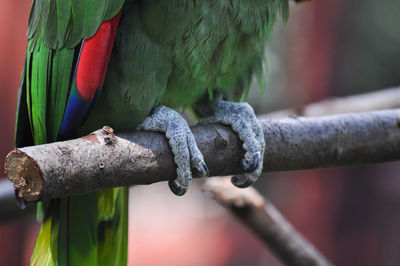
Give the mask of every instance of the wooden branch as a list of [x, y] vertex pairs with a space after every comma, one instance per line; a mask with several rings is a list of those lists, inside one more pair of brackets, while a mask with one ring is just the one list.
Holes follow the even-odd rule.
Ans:
[[239, 189], [233, 186], [230, 181], [231, 177], [225, 177], [221, 178], [216, 178], [208, 179], [204, 186], [205, 191], [210, 192], [219, 203], [226, 208], [240, 220], [259, 237], [262, 242], [267, 245], [272, 253], [285, 265], [297, 265], [301, 266], [308, 265], [323, 266], [332, 265], [320, 252], [299, 233], [292, 226], [280, 213], [270, 201], [257, 192], [256, 188]]
[[[28, 201], [46, 200], [52, 198], [81, 194], [100, 189], [121, 186], [152, 183], [175, 178], [175, 167], [169, 146], [163, 134], [147, 132], [134, 132], [115, 136], [111, 128], [106, 127], [87, 136], [73, 140], [17, 149], [11, 152], [6, 159], [5, 169], [19, 196]], [[261, 120], [267, 146], [264, 161], [264, 171], [282, 171], [386, 162], [400, 160], [400, 109], [314, 118], [291, 117], [278, 120]], [[240, 174], [240, 160], [243, 155], [240, 141], [228, 126], [214, 124], [191, 127], [197, 143], [204, 156], [212, 176]]]
[[259, 116], [259, 119], [271, 119], [282, 118], [291, 115], [295, 115], [307, 117], [313, 117], [349, 113], [355, 113], [400, 108], [400, 87], [394, 87], [360, 94], [342, 97], [332, 97], [313, 103], [303, 106], [299, 109], [286, 109], [273, 112]]
[[11, 220], [24, 215], [31, 214], [34, 212], [35, 208], [33, 205], [29, 205], [23, 210], [17, 206], [17, 202], [15, 197], [15, 193], [13, 187], [13, 185], [8, 179], [1, 177], [0, 180], [0, 222]]

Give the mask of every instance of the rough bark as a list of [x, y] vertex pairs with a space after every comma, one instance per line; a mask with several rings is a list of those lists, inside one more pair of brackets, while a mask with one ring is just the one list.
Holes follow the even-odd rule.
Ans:
[[[159, 182], [175, 178], [175, 167], [168, 143], [162, 134], [147, 132], [137, 132], [115, 135], [110, 128], [106, 127], [87, 136], [78, 139], [18, 149], [11, 152], [6, 159], [5, 169], [19, 196], [28, 201], [34, 201], [85, 193], [103, 188]], [[400, 160], [400, 110], [381, 111], [313, 118], [290, 117], [278, 120], [261, 120], [267, 146], [264, 161], [264, 171], [281, 171], [343, 166]], [[198, 145], [204, 156], [212, 176], [240, 174], [240, 160], [243, 155], [240, 141], [229, 127], [216, 124], [202, 126], [193, 126], [192, 130]]]
[[206, 181], [205, 186], [205, 190], [211, 193], [214, 198], [247, 226], [263, 243], [267, 245], [273, 254], [285, 265], [297, 265], [301, 266], [306, 265], [323, 266], [332, 265], [314, 246], [299, 234], [285, 218], [280, 213], [270, 201], [257, 192], [255, 188], [240, 189], [233, 187], [230, 181], [230, 177], [214, 178]]

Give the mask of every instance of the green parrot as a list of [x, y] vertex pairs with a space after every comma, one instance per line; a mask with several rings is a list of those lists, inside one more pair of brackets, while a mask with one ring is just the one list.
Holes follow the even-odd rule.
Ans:
[[[192, 178], [192, 174], [209, 175], [204, 159], [185, 120], [173, 108], [190, 108], [200, 117], [205, 117], [201, 123], [219, 122], [230, 125], [239, 136], [246, 152], [241, 163], [246, 174], [232, 179], [232, 183], [239, 187], [246, 187], [252, 184], [261, 173], [265, 146], [263, 134], [252, 109], [248, 104], [239, 102], [246, 99], [250, 82], [254, 73], [262, 83], [262, 65], [264, 44], [279, 14], [288, 18], [288, 0], [79, 0], [34, 0], [29, 19], [27, 52], [19, 91], [16, 124], [15, 147], [41, 144], [81, 136], [106, 125], [111, 126], [118, 132], [137, 129], [164, 132], [169, 141], [177, 168], [177, 178], [169, 182], [170, 189], [177, 195], [183, 195], [187, 190]], [[43, 221], [31, 259], [32, 265], [127, 265], [128, 188], [124, 187], [93, 192], [85, 195], [57, 199], [38, 203], [38, 217]]]

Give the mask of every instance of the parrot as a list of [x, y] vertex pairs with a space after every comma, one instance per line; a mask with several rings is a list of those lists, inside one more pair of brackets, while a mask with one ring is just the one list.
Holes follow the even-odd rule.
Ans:
[[[78, 0], [34, 0], [29, 17], [27, 36], [28, 40], [22, 76], [19, 87], [15, 131], [15, 146], [20, 147], [55, 142], [85, 135], [105, 125], [111, 126], [116, 131], [146, 130], [164, 133], [169, 142], [176, 166], [176, 179], [168, 182], [171, 191], [178, 196], [184, 195], [194, 175], [209, 176], [208, 168], [185, 119], [175, 110], [191, 110], [200, 119], [200, 123], [221, 123], [231, 126], [243, 143], [245, 153], [240, 165], [246, 174], [232, 178], [233, 186], [248, 187], [261, 175], [265, 146], [263, 132], [250, 105], [245, 102], [253, 75], [257, 77], [259, 84], [263, 84], [262, 71], [264, 45], [278, 17], [288, 18], [289, 0]], [[118, 187], [38, 203], [37, 217], [42, 223], [31, 257], [31, 265], [127, 265], [128, 207], [128, 187]]]

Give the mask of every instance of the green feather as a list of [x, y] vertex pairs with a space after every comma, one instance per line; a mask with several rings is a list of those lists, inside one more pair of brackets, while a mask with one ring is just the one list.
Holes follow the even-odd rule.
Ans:
[[37, 67], [32, 67], [31, 84], [30, 90], [31, 102], [31, 111], [32, 109], [31, 117], [34, 135], [34, 144], [42, 144], [47, 142], [46, 115], [47, 95], [48, 67], [49, 58], [50, 50], [42, 44], [38, 52], [33, 54], [33, 58], [32, 65]]
[[115, 16], [122, 8], [125, 3], [126, 2], [130, 2], [133, 0], [107, 0], [108, 3], [106, 11], [104, 14], [104, 20], [108, 20]]
[[50, 244], [51, 236], [51, 228], [52, 224], [51, 222], [51, 218], [50, 218], [45, 221], [41, 227], [39, 232], [39, 236], [43, 236], [41, 238], [37, 240], [31, 257], [31, 265], [45, 265], [50, 266], [57, 265], [56, 262], [56, 258], [53, 258], [52, 255], [51, 250], [48, 248]]
[[[107, 191], [112, 191], [112, 194], [105, 200], [112, 204], [113, 208], [109, 210], [108, 214], [102, 213], [110, 217], [107, 219], [102, 219], [99, 224], [99, 231], [102, 232], [99, 236], [99, 243], [97, 257], [98, 261], [100, 261], [105, 265], [126, 265], [127, 259], [128, 230], [128, 188], [126, 187], [113, 189]], [[100, 203], [105, 201], [99, 200], [99, 208], [101, 205]], [[102, 197], [103, 192], [98, 195]], [[99, 217], [103, 217], [100, 214]]]
[[[26, 87], [23, 87], [23, 86], [19, 88], [19, 92], [21, 95], [25, 95], [25, 97], [24, 98], [20, 98], [18, 102], [18, 111], [25, 105], [24, 103], [20, 104], [23, 99], [26, 100], [26, 104], [27, 114], [29, 122], [29, 127], [33, 137], [33, 134], [32, 111], [31, 101], [32, 103], [31, 95], [31, 91], [30, 89], [32, 85], [31, 78], [32, 55], [29, 51], [30, 46], [32, 41], [28, 41], [28, 51], [26, 57], [26, 64], [24, 67], [26, 74], [25, 79], [25, 83]], [[18, 115], [17, 119], [16, 124], [23, 123], [22, 120], [22, 116], [20, 119]], [[18, 127], [17, 130], [16, 135], [20, 134], [18, 130]], [[20, 91], [25, 91], [25, 94], [24, 92]]]
[[289, 16], [289, 5], [288, 1], [283, 1], [281, 7], [281, 11], [282, 17], [284, 21], [288, 21], [287, 20]]
[[[37, 40], [44, 40], [46, 46], [54, 49], [69, 48], [73, 48], [80, 43], [82, 39], [88, 38], [95, 34], [101, 23], [106, 20], [110, 19], [116, 15], [121, 9], [125, 2], [131, 2], [126, 0], [34, 0], [29, 19], [28, 34], [27, 32], [28, 39], [32, 41], [29, 52], [32, 52], [38, 45]], [[44, 34], [44, 38], [40, 35]]]
[[34, 0], [32, 6], [30, 13], [29, 19], [28, 30], [27, 35], [28, 39], [31, 39], [38, 27], [41, 15], [40, 17], [40, 15], [42, 6], [41, 4], [42, 0]]
[[68, 47], [75, 47], [82, 39], [86, 24], [87, 16], [87, 9], [88, 1], [72, 0], [71, 1], [71, 10], [72, 14], [71, 21], [71, 25], [67, 40], [66, 41], [65, 46]]
[[61, 50], [55, 50], [52, 60], [52, 71], [51, 86], [49, 92], [49, 109], [47, 115], [49, 138], [51, 140], [56, 140], [63, 116], [66, 104], [66, 100], [68, 96], [69, 87], [69, 83], [72, 72], [73, 67], [74, 49], [65, 48]]
[[20, 147], [32, 145], [33, 141], [32, 136], [30, 116], [28, 112], [27, 99], [27, 91], [25, 88], [27, 85], [27, 81], [26, 77], [27, 69], [26, 65], [28, 61], [28, 53], [25, 59], [25, 61], [18, 92], [17, 109], [15, 125], [15, 147]]
[[106, 4], [107, 4], [105, 0], [88, 0], [87, 3], [87, 21], [84, 32], [83, 33], [84, 36], [91, 36], [96, 33], [97, 29], [98, 29], [98, 25], [100, 25], [103, 20], [105, 11], [106, 9]]
[[[70, 198], [69, 228], [68, 232], [69, 242], [69, 261], [69, 265], [97, 265], [102, 263], [97, 261], [98, 235], [98, 226], [97, 217], [98, 213], [97, 204], [97, 197], [96, 193], [91, 193], [85, 195], [77, 196]], [[59, 232], [63, 235], [63, 230]]]
[[47, 23], [45, 24], [44, 33], [44, 43], [46, 47], [56, 47], [57, 38], [57, 27], [58, 22], [56, 18], [57, 18], [57, 14], [56, 1], [52, 0], [51, 0], [49, 4], [49, 9], [47, 19]]
[[[59, 49], [63, 47], [64, 46], [64, 42], [66, 38], [72, 12], [70, 12], [71, 8], [71, 2], [68, 0], [56, 0], [57, 18], [56, 17], [57, 31], [57, 37], [56, 35], [57, 46], [52, 46], [50, 47]], [[55, 22], [51, 20], [50, 19], [48, 23], [53, 23]]]

